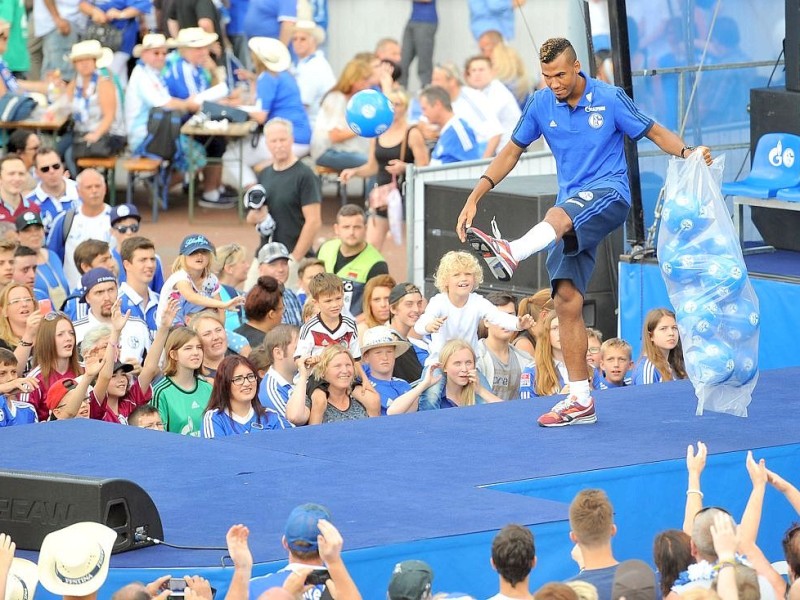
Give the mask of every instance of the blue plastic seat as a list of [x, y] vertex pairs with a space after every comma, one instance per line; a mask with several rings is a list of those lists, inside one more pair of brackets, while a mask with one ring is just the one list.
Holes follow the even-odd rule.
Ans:
[[775, 198], [779, 199], [792, 202], [800, 202], [800, 187], [794, 187], [790, 188], [786, 188], [778, 190]]
[[774, 198], [780, 189], [797, 187], [800, 183], [800, 136], [786, 133], [771, 133], [763, 135], [758, 141], [750, 174], [745, 179], [734, 182], [722, 183], [722, 194], [755, 198]]

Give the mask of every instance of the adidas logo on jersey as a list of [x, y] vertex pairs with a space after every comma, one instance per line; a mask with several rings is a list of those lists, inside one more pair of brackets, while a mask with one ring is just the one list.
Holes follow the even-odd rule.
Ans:
[[551, 120], [549, 124], [549, 127], [553, 128], [557, 127], [557, 123], [553, 120]]

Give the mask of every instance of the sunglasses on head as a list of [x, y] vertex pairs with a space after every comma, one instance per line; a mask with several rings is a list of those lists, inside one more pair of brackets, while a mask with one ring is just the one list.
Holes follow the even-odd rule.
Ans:
[[47, 321], [53, 321], [60, 318], [62, 318], [72, 321], [64, 312], [60, 311], [53, 311], [48, 313], [43, 317]]
[[140, 223], [135, 223], [130, 225], [119, 225], [118, 227], [116, 224], [113, 228], [121, 234], [125, 234], [129, 232], [136, 233], [140, 230]]
[[56, 163], [52, 165], [44, 166], [40, 167], [41, 172], [44, 173], [48, 173], [51, 169], [54, 171], [59, 171], [63, 168], [61, 163]]

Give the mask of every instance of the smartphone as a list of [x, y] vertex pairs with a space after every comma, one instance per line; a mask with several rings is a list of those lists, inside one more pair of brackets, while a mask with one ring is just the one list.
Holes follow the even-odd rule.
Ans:
[[320, 569], [315, 569], [306, 577], [305, 584], [308, 585], [325, 585], [330, 578], [329, 571]]
[[185, 596], [184, 592], [186, 587], [186, 581], [182, 578], [170, 578], [162, 587], [162, 589], [169, 590], [172, 597], [177, 596]]
[[53, 311], [52, 303], [50, 299], [44, 299], [39, 301], [39, 307], [40, 313], [44, 316], [48, 314]]
[[171, 293], [170, 291], [169, 298], [172, 300], [180, 300], [181, 296], [180, 292], [176, 291], [172, 291]]

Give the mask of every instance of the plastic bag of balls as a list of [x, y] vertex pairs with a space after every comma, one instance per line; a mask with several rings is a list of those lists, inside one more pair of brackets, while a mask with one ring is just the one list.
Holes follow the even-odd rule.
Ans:
[[698, 398], [697, 415], [707, 409], [745, 417], [758, 376], [759, 307], [757, 297], [749, 280], [737, 236], [720, 190], [725, 156], [716, 157], [709, 167], [697, 152], [686, 160], [674, 159], [669, 162], [657, 249], [660, 269], [672, 304], [675, 309], [688, 374]]

